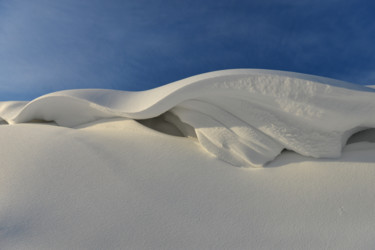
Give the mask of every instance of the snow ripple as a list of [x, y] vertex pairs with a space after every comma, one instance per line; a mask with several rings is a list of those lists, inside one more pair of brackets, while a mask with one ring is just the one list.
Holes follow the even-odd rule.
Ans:
[[0, 102], [0, 121], [11, 124], [27, 122], [35, 120], [55, 121], [58, 125], [72, 127], [104, 118], [121, 117], [136, 119], [148, 119], [164, 114], [166, 120], [174, 124], [187, 136], [194, 134], [205, 149], [222, 160], [236, 166], [262, 166], [273, 159], [285, 148], [306, 156], [317, 157], [339, 157], [348, 138], [354, 133], [367, 128], [375, 128], [375, 90], [335, 80], [316, 76], [287, 72], [264, 70], [240, 69], [212, 72], [187, 78], [155, 89], [139, 92], [129, 92], [112, 90], [96, 89], [66, 90], [42, 96], [30, 102]]

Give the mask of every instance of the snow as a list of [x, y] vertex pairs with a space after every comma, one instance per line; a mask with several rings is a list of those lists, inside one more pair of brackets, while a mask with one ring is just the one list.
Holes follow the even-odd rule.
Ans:
[[[374, 180], [375, 174], [375, 129], [367, 129], [357, 133], [341, 145], [353, 131], [352, 126], [359, 128], [370, 127], [373, 92], [369, 89], [325, 79], [307, 76], [302, 80], [299, 74], [249, 70], [241, 70], [215, 73], [189, 78], [176, 83], [149, 92], [132, 93], [106, 90], [76, 90], [54, 93], [30, 102], [2, 102], [0, 109], [2, 120], [8, 122], [0, 126], [2, 145], [0, 152], [0, 249], [252, 249], [374, 249], [375, 210]], [[254, 133], [261, 129], [259, 120], [246, 130], [249, 123], [240, 113], [273, 122], [282, 121], [310, 143], [315, 143], [315, 136], [322, 131], [332, 140], [333, 124], [344, 131], [340, 143], [341, 155], [333, 159], [308, 157], [285, 149], [263, 168], [239, 168], [227, 163], [242, 151], [238, 148], [223, 157], [206, 152], [212, 150], [200, 136], [206, 136], [216, 144], [236, 140], [252, 149], [273, 149], [269, 144], [282, 141], [276, 135], [265, 137], [266, 133]], [[243, 93], [244, 99], [249, 95], [249, 91], [233, 89], [232, 79], [237, 77], [239, 72], [253, 79], [276, 81], [271, 87], [252, 85], [254, 102], [244, 104], [243, 110], [238, 107], [235, 93]], [[312, 112], [307, 115], [296, 112], [297, 100], [303, 110], [309, 105], [323, 113]], [[215, 97], [221, 86], [229, 87], [230, 96]], [[221, 120], [224, 128], [206, 126]], [[131, 104], [138, 100], [149, 100], [148, 104]], [[245, 89], [249, 89], [249, 82], [241, 80]], [[291, 100], [291, 105], [275, 100]], [[141, 121], [132, 120], [133, 116], [146, 119]], [[198, 91], [201, 85], [207, 85], [206, 90]], [[53, 120], [57, 123], [45, 123], [41, 120]], [[121, 100], [126, 96], [133, 101]], [[269, 120], [272, 115], [280, 119]], [[215, 91], [208, 91], [212, 84]]]
[[354, 133], [367, 128], [375, 127], [375, 101], [373, 89], [321, 77], [278, 71], [241, 69], [212, 72], [192, 77], [144, 92], [129, 92], [109, 90], [71, 90], [53, 93], [36, 99], [28, 103], [4, 103], [0, 108], [0, 118], [11, 124], [38, 120], [53, 121], [62, 126], [72, 127], [105, 118], [122, 117], [137, 119], [153, 118], [165, 114], [167, 120], [178, 128], [187, 136], [196, 136], [202, 147], [220, 159], [235, 166], [246, 166], [260, 167], [271, 161], [284, 149], [292, 150], [302, 155], [318, 158], [330, 158], [339, 157], [347, 139]]

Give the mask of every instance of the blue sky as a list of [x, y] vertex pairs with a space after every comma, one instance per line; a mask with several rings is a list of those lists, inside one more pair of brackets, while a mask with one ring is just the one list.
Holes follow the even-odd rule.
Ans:
[[77, 88], [108, 88], [126, 90], [142, 90], [158, 86], [190, 76], [216, 70], [236, 68], [258, 68], [284, 70], [325, 76], [360, 84], [375, 84], [375, 2], [358, 0], [229, 0], [35, 0], [0, 0], [0, 100], [30, 100], [44, 94], [59, 90]]

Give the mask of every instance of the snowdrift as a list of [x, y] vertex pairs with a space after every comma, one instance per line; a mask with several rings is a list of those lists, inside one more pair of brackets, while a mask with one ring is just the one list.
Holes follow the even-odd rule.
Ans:
[[5, 124], [25, 123], [36, 120], [53, 121], [61, 126], [72, 127], [105, 118], [124, 117], [134, 119], [148, 119], [161, 116], [166, 121], [174, 125], [186, 136], [196, 137], [203, 148], [220, 159], [235, 166], [262, 166], [276, 157], [284, 149], [292, 150], [304, 156], [332, 158], [340, 156], [343, 147], [350, 135], [367, 128], [375, 128], [375, 90], [327, 78], [295, 73], [264, 70], [239, 69], [213, 72], [191, 77], [157, 88], [140, 92], [130, 92], [98, 89], [70, 90], [57, 92], [42, 96], [30, 102], [0, 102], [0, 123]]

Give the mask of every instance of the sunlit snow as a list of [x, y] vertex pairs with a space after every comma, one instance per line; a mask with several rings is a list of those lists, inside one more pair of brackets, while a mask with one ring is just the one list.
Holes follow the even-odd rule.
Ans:
[[[2, 143], [0, 154], [0, 249], [262, 249], [372, 249], [374, 245], [375, 205], [375, 143], [375, 91], [371, 89], [320, 77], [284, 72], [260, 70], [228, 70], [198, 75], [151, 90], [142, 92], [127, 92], [111, 90], [72, 90], [52, 93], [28, 102], [1, 102], [0, 107], [0, 136]], [[265, 166], [256, 169], [250, 166]]]

